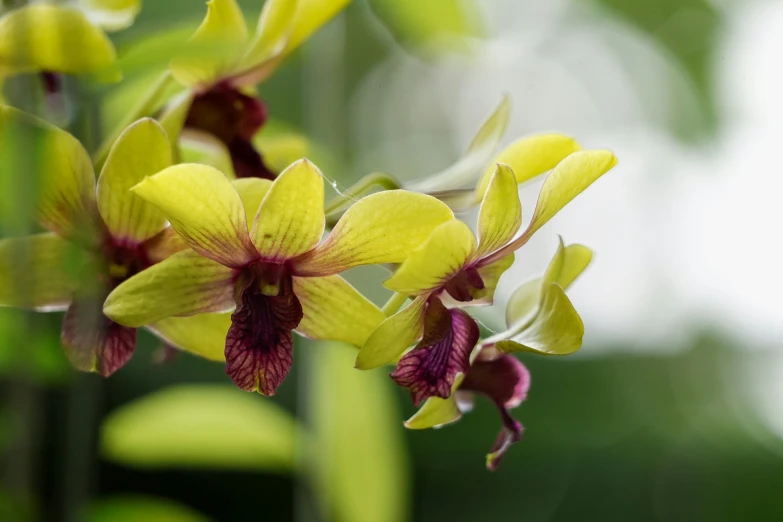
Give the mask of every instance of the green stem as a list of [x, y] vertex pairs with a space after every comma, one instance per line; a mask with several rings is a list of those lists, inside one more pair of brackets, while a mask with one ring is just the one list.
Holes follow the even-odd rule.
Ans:
[[385, 190], [392, 190], [401, 188], [400, 184], [392, 175], [382, 172], [375, 172], [365, 176], [327, 203], [325, 207], [325, 214], [328, 215], [339, 211], [350, 202], [367, 193], [373, 186], [378, 186]]
[[408, 297], [408, 294], [398, 292], [393, 294], [386, 304], [382, 307], [382, 311], [387, 318], [395, 314], [400, 308], [404, 304]]

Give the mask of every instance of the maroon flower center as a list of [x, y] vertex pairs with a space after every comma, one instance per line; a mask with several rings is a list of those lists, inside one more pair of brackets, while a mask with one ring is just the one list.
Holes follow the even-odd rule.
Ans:
[[462, 270], [450, 279], [442, 288], [454, 299], [461, 302], [467, 302], [472, 301], [475, 297], [475, 292], [485, 289], [485, 284], [476, 267], [469, 267]]
[[226, 82], [216, 84], [209, 90], [195, 96], [190, 108], [185, 125], [191, 128], [208, 132], [225, 144], [230, 154], [236, 177], [256, 177], [274, 180], [275, 175], [265, 164], [261, 156], [252, 143], [252, 138], [267, 121], [267, 108], [261, 100], [241, 92]]
[[109, 237], [104, 243], [101, 250], [101, 255], [105, 268], [104, 276], [108, 287], [112, 289], [129, 278], [147, 268], [153, 264], [149, 258], [144, 243], [129, 246], [121, 244]]
[[119, 284], [153, 264], [147, 252], [147, 242], [136, 244], [129, 244], [112, 237], [104, 226], [104, 239], [101, 245], [94, 249], [89, 272], [98, 276], [84, 279], [76, 291], [63, 321], [61, 340], [67, 356], [78, 369], [89, 371], [93, 370], [107, 377], [126, 364], [132, 356], [136, 345], [136, 329], [120, 325], [112, 321], [103, 314], [103, 303], [110, 292]]

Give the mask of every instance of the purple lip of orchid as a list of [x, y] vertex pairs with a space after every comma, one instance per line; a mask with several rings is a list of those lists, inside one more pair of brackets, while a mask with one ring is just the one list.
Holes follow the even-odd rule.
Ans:
[[271, 396], [287, 376], [293, 363], [293, 339], [292, 332], [299, 324], [303, 317], [302, 306], [293, 290], [293, 280], [289, 269], [284, 265], [267, 263], [260, 261], [248, 266], [239, 276], [235, 293], [236, 309], [231, 318], [231, 326], [227, 334], [225, 352], [227, 362], [225, 371], [239, 388], [248, 391], [259, 389], [264, 395]]
[[478, 325], [467, 313], [458, 309], [447, 309], [437, 297], [431, 296], [427, 304], [423, 337], [416, 347], [401, 358], [391, 376], [396, 383], [410, 390], [413, 402], [417, 406], [423, 401], [432, 396], [444, 398], [449, 397], [453, 383], [458, 373], [466, 373], [470, 367], [470, 354], [478, 341], [480, 333]]
[[258, 259], [240, 269], [236, 277], [234, 297], [237, 307], [231, 317], [231, 325], [226, 337], [225, 353], [226, 363], [225, 372], [239, 388], [248, 391], [258, 390], [266, 396], [273, 396], [293, 366], [293, 332], [303, 318], [303, 308], [293, 289], [293, 277], [289, 266], [284, 263], [275, 263]]
[[188, 127], [208, 132], [221, 141], [229, 151], [235, 173], [238, 178], [255, 177], [273, 180], [277, 176], [265, 164], [261, 155], [256, 149], [251, 140], [266, 122], [268, 116], [266, 106], [261, 100], [243, 93], [226, 82], [220, 82], [207, 91], [194, 96], [185, 124]]
[[[133, 355], [136, 345], [136, 328], [122, 326], [106, 317], [102, 311], [102, 305], [107, 295], [122, 282], [157, 262], [150, 249], [164, 232], [141, 243], [131, 243], [112, 236], [100, 220], [96, 218], [97, 226], [102, 227], [103, 241], [92, 249], [92, 262], [98, 278], [90, 282], [86, 282], [77, 290], [63, 320], [61, 340], [69, 357], [77, 368], [89, 369], [94, 366], [95, 370], [103, 376], [107, 378], [127, 363]], [[85, 346], [93, 349], [86, 350]]]
[[438, 295], [445, 293], [460, 302], [471, 302], [474, 298], [475, 292], [485, 289], [485, 285], [476, 267], [470, 266], [461, 270], [449, 279], [440, 289], [433, 292], [427, 300], [424, 322], [423, 337], [416, 347], [401, 358], [394, 371], [390, 375], [397, 384], [410, 390], [413, 402], [417, 406], [431, 396], [446, 398], [451, 394], [451, 388], [458, 373], [465, 373], [470, 367], [470, 354], [479, 339], [480, 331], [474, 319], [462, 310], [456, 309], [446, 309]]
[[500, 433], [487, 458], [487, 467], [491, 470], [496, 469], [511, 445], [522, 439], [523, 426], [511, 416], [509, 410], [515, 408], [525, 400], [530, 386], [530, 374], [526, 367], [517, 359], [510, 355], [505, 355], [492, 359], [483, 359], [483, 352], [470, 368], [457, 391], [458, 399], [473, 393], [479, 393], [490, 399], [497, 407], [501, 416], [502, 428]]

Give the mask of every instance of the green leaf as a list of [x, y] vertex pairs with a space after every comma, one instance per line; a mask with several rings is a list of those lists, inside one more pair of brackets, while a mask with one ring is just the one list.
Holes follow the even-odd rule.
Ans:
[[314, 417], [313, 424], [314, 432], [308, 452], [309, 462], [313, 465], [315, 490], [324, 512], [323, 519], [344, 522], [396, 522], [406, 520], [408, 513], [408, 462], [403, 441], [403, 428], [392, 392], [393, 383], [384, 372], [360, 372], [353, 369], [355, 350], [338, 343], [326, 343], [308, 353], [312, 358], [308, 406]]
[[458, 48], [460, 38], [482, 36], [483, 30], [478, 10], [475, 4], [469, 0], [370, 0], [371, 8], [400, 44], [407, 48], [435, 54]]
[[86, 516], [80, 519], [86, 522], [136, 522], [140, 521], [149, 522], [209, 522], [208, 518], [188, 507], [172, 501], [160, 498], [140, 496], [125, 496], [121, 497], [113, 497], [96, 502], [88, 508]]
[[297, 429], [294, 419], [270, 400], [245, 393], [231, 386], [217, 385], [183, 385], [172, 387], [143, 397], [112, 412], [103, 422], [101, 434], [101, 451], [107, 459], [131, 466], [153, 468], [180, 467], [192, 468], [199, 467], [285, 471], [292, 470]]

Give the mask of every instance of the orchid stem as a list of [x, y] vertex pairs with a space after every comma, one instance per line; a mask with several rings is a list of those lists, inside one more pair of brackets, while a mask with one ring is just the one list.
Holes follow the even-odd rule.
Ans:
[[382, 308], [382, 311], [387, 318], [395, 314], [400, 308], [404, 304], [408, 297], [408, 295], [404, 293], [396, 292], [387, 302]]
[[367, 193], [372, 187], [377, 186], [385, 190], [392, 190], [401, 188], [400, 184], [392, 175], [382, 172], [374, 172], [363, 177], [344, 191], [338, 193], [338, 195], [326, 204], [324, 213], [327, 215], [334, 213], [340, 210], [350, 202]]

